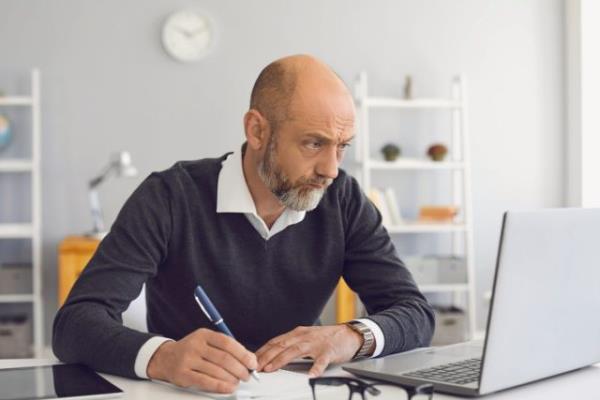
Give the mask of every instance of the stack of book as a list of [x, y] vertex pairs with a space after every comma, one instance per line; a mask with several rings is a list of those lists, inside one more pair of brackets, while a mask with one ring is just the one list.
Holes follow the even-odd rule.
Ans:
[[382, 221], [383, 225], [388, 227], [401, 224], [404, 222], [400, 210], [395, 192], [391, 187], [382, 189], [374, 188], [370, 189], [368, 196], [371, 201], [378, 209], [382, 217]]

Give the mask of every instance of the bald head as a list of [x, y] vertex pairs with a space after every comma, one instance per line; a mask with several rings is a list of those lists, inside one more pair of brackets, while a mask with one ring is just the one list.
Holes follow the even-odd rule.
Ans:
[[268, 120], [270, 124], [275, 125], [280, 122], [294, 117], [292, 102], [305, 101], [325, 90], [346, 94], [350, 98], [350, 94], [344, 83], [330, 67], [316, 58], [308, 55], [295, 55], [279, 59], [269, 64], [262, 70], [253, 87], [250, 103], [250, 108], [258, 111]]
[[[244, 158], [244, 173], [260, 216], [279, 216], [283, 206], [296, 210], [310, 211], [317, 206], [326, 189], [338, 175], [338, 168], [345, 151], [354, 136], [354, 102], [346, 86], [330, 67], [312, 56], [297, 55], [280, 59], [270, 64], [260, 73], [252, 92], [250, 108], [244, 115], [244, 126], [247, 142]], [[266, 211], [261, 215], [261, 207]]]

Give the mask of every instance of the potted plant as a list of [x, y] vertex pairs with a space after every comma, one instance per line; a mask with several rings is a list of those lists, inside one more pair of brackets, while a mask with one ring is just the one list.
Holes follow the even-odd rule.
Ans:
[[395, 161], [401, 154], [401, 149], [399, 146], [390, 143], [382, 147], [381, 151], [383, 154], [385, 160], [388, 161]]
[[442, 144], [433, 144], [428, 148], [427, 155], [434, 161], [443, 161], [443, 160], [448, 152], [448, 150], [446, 146]]

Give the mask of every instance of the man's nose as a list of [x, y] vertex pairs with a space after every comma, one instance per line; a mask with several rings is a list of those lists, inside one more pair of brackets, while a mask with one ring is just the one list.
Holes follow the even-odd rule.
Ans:
[[319, 176], [330, 179], [335, 179], [338, 175], [338, 171], [339, 161], [337, 155], [337, 150], [334, 146], [333, 151], [329, 151], [325, 152], [319, 161], [317, 165], [316, 172]]

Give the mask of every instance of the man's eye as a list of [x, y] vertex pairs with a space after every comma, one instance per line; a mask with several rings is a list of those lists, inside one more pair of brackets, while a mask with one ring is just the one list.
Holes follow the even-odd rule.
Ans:
[[316, 142], [317, 141], [313, 142], [308, 142], [307, 145], [310, 149], [320, 149], [322, 145], [320, 142]]
[[350, 145], [349, 143], [338, 144], [338, 152], [340, 153], [344, 153]]

